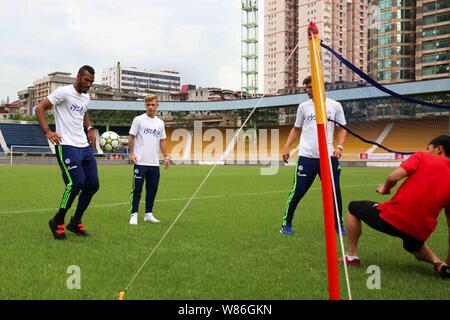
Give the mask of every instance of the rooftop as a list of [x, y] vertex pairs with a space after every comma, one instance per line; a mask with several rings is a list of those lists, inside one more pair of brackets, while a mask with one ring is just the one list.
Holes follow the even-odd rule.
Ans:
[[[284, 107], [297, 105], [308, 100], [306, 93], [301, 94], [283, 95], [260, 98], [239, 100], [223, 101], [191, 102], [160, 102], [159, 111], [185, 111], [208, 110], [213, 111], [243, 109], [249, 109], [255, 107]], [[421, 81], [386, 85], [385, 87], [401, 95], [413, 95], [427, 93], [437, 93], [450, 92], [450, 78], [442, 79]], [[388, 97], [389, 95], [371, 86], [357, 88], [334, 90], [326, 92], [327, 97], [339, 101], [345, 101], [371, 99]], [[133, 111], [145, 110], [143, 101], [127, 101], [91, 100], [89, 108], [96, 110], [129, 110]]]

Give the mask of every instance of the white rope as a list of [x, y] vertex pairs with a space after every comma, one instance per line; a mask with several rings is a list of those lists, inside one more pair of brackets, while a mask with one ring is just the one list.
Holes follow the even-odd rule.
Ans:
[[[188, 207], [194, 198], [201, 189], [217, 166], [217, 162], [216, 162], [195, 191], [169, 228], [168, 229], [148, 256], [140, 267], [135, 273], [129, 282], [124, 292], [128, 291], [132, 283], [136, 279], [147, 263], [159, 247], [163, 241]], [[234, 146], [236, 140], [243, 128], [247, 123], [255, 111], [260, 105], [266, 94], [263, 94], [245, 120], [239, 129], [229, 143], [226, 149], [226, 152], [231, 149], [230, 146]], [[277, 73], [274, 79], [275, 81], [283, 70], [291, 57], [297, 49], [299, 42], [297, 44], [287, 59], [282, 67]], [[224, 158], [223, 153], [220, 159]], [[274, 82], [272, 80], [272, 85]]]

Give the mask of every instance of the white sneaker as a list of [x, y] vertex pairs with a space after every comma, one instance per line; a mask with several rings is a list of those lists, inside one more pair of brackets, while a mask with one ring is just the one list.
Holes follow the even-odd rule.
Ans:
[[157, 223], [161, 221], [159, 220], [154, 217], [152, 212], [149, 213], [146, 213], [144, 217], [144, 221], [146, 222], [149, 221], [153, 223]]
[[130, 225], [137, 225], [138, 223], [138, 215], [137, 213], [133, 213], [131, 214], [130, 223], [129, 221]]

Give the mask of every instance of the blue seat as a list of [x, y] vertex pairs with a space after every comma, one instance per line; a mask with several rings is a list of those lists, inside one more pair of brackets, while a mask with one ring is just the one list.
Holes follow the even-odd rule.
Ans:
[[1, 130], [6, 143], [9, 148], [11, 145], [32, 146], [37, 146], [48, 147], [48, 143], [46, 138], [42, 130], [39, 125], [9, 124], [0, 124], [0, 130]]

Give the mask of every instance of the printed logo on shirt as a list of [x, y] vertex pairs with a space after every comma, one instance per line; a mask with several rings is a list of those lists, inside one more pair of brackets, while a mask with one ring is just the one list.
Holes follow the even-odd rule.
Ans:
[[77, 168], [77, 165], [73, 165], [75, 166], [69, 166], [66, 168], [70, 171]]
[[140, 173], [139, 172], [139, 169], [135, 169], [134, 172], [136, 174]]
[[155, 137], [160, 137], [161, 133], [161, 130], [154, 129], [150, 128], [145, 128], [143, 131], [144, 134], [150, 134], [154, 136]]
[[[316, 117], [315, 114], [308, 114], [306, 117], [306, 121], [309, 122], [311, 122], [316, 121]], [[327, 115], [328, 119], [333, 118], [333, 112], [329, 111], [327, 111]]]
[[86, 111], [87, 110], [84, 107], [76, 105], [78, 104], [73, 104], [70, 106], [70, 110], [74, 112], [78, 112], [79, 114], [84, 115]]
[[68, 164], [72, 161], [68, 158], [67, 159], [66, 158], [64, 162], [66, 163], [64, 164]]

